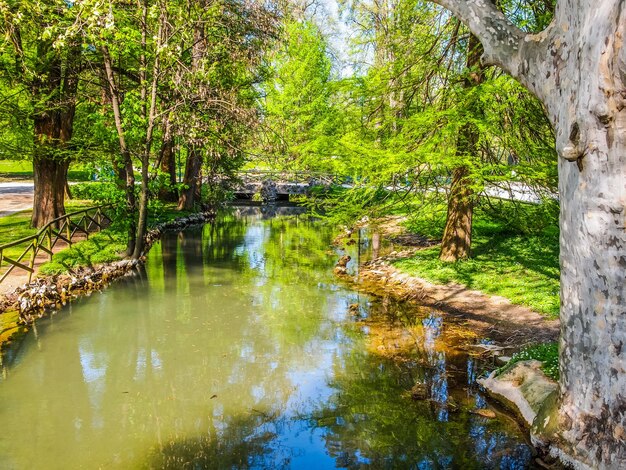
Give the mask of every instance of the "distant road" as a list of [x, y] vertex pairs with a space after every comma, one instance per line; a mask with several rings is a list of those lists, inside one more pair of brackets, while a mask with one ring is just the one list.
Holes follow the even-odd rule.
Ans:
[[10, 182], [0, 183], [0, 217], [6, 216], [20, 211], [27, 210], [32, 208], [33, 200], [34, 184], [31, 180], [27, 182]]

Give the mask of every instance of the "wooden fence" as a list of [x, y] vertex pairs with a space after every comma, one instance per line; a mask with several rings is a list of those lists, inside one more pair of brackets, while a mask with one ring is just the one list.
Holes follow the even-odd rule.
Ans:
[[[30, 282], [34, 271], [36, 258], [42, 251], [52, 258], [54, 248], [60, 240], [71, 246], [76, 234], [84, 235], [88, 238], [90, 233], [101, 230], [111, 223], [111, 219], [104, 210], [110, 208], [112, 204], [107, 204], [76, 211], [57, 218], [48, 223], [35, 234], [0, 246], [0, 269], [8, 264], [8, 268], [0, 277], [1, 284], [15, 268], [29, 272], [28, 282]], [[6, 252], [10, 249], [11, 253], [16, 253], [16, 247], [24, 247], [19, 256], [12, 255], [12, 257], [7, 256]]]

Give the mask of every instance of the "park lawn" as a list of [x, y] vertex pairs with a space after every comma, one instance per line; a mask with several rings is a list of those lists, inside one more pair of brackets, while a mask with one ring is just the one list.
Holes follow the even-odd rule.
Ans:
[[559, 310], [559, 249], [558, 230], [554, 227], [549, 227], [540, 234], [532, 235], [513, 234], [502, 225], [497, 223], [476, 221], [474, 225], [472, 259], [447, 264], [438, 260], [439, 246], [422, 249], [413, 257], [396, 261], [394, 265], [402, 271], [438, 284], [457, 283], [485, 293], [505, 297], [515, 304], [527, 306], [551, 319], [558, 318]]
[[[0, 178], [6, 180], [12, 180], [33, 179], [33, 171], [32, 162], [29, 160], [0, 160]], [[68, 181], [88, 181], [91, 179], [92, 171], [87, 168], [84, 164], [78, 163], [71, 163], [68, 173]]]

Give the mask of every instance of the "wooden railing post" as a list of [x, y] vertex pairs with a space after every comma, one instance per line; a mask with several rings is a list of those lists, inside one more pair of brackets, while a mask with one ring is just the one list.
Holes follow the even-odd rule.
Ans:
[[66, 216], [65, 218], [66, 220], [65, 227], [66, 225], [66, 230], [67, 240], [70, 247], [72, 246], [72, 242], [71, 237], [72, 237], [71, 224], [71, 220], [70, 218]]
[[49, 256], [49, 257], [51, 261], [53, 256], [52, 251], [52, 228], [49, 224], [46, 228], [46, 232], [48, 244]]
[[31, 260], [29, 265], [30, 269], [28, 281], [28, 283], [30, 283], [32, 279], [32, 275], [34, 271], [35, 262], [38, 251], [39, 244], [39, 240], [38, 237], [35, 237], [32, 242], [31, 246], [33, 251], [32, 252]]

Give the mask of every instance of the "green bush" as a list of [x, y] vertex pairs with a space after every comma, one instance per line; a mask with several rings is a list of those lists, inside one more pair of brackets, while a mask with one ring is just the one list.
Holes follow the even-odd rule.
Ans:
[[72, 196], [76, 199], [87, 199], [103, 203], [116, 203], [124, 200], [124, 191], [118, 188], [116, 184], [111, 182], [83, 182], [71, 186]]

